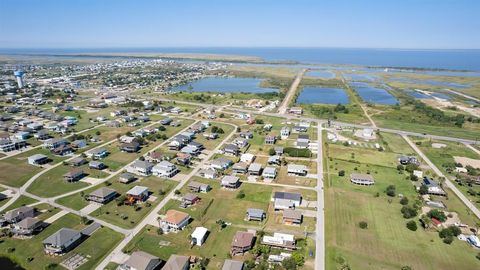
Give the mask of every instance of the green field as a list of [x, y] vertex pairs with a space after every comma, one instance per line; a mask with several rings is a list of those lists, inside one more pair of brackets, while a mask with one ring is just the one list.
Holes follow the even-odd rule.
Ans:
[[[347, 265], [352, 269], [399, 269], [403, 266], [410, 266], [414, 269], [478, 269], [479, 262], [475, 257], [476, 251], [463, 242], [456, 240], [450, 245], [444, 244], [435, 232], [424, 231], [418, 223], [419, 229], [414, 232], [407, 229], [405, 225], [408, 220], [403, 218], [400, 212], [401, 206], [398, 197], [388, 197], [384, 192], [387, 186], [392, 184], [396, 186], [396, 194], [401, 194], [410, 199], [410, 204], [418, 197], [410, 180], [406, 180], [406, 173], [399, 174], [394, 163], [398, 153], [388, 152], [380, 153], [362, 149], [351, 149], [347, 152], [336, 145], [329, 145], [326, 149], [328, 155], [325, 166], [327, 179], [325, 188], [326, 230], [326, 259], [327, 269], [343, 269]], [[349, 175], [354, 172], [361, 173], [371, 172], [376, 182], [374, 186], [367, 187], [350, 184]], [[466, 208], [454, 197], [450, 197], [447, 205], [450, 211]], [[394, 139], [403, 140], [398, 138], [387, 138], [389, 146], [399, 152], [403, 143]], [[358, 224], [361, 220], [368, 223], [368, 229], [360, 229]], [[345, 170], [345, 177], [338, 176], [338, 170]], [[354, 152], [354, 158], [348, 157], [348, 152]], [[465, 220], [462, 211], [458, 211], [463, 221]], [[403, 149], [409, 153], [412, 149]]]

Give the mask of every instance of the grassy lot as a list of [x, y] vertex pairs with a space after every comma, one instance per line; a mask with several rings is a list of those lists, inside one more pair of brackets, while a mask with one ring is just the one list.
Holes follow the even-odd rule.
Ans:
[[214, 140], [208, 140], [201, 134], [197, 135], [196, 139], [194, 140], [197, 142], [202, 143], [207, 150], [213, 150], [218, 144], [220, 142], [233, 131], [234, 127], [228, 124], [223, 123], [219, 122], [210, 122], [210, 128], [209, 128], [204, 132], [211, 132], [211, 127], [216, 126], [222, 129], [223, 129], [224, 133], [223, 134], [219, 134], [218, 138]]
[[382, 144], [386, 149], [386, 151], [388, 151], [396, 153], [403, 155], [416, 155], [413, 153], [415, 153], [413, 149], [411, 149], [407, 142], [399, 135], [390, 133], [381, 133], [380, 136], [380, 140], [384, 143]]
[[[134, 186], [139, 185], [148, 187], [152, 197], [156, 197], [155, 201], [142, 204], [140, 208], [136, 210], [135, 207], [126, 205], [117, 206], [117, 202], [115, 200], [110, 202], [91, 213], [91, 216], [99, 218], [116, 225], [126, 228], [132, 228], [148, 214], [153, 208], [157, 204], [161, 201], [166, 194], [172, 190], [178, 183], [176, 181], [160, 179], [156, 177], [150, 176], [133, 182], [126, 185], [116, 181], [111, 183], [113, 184], [109, 187], [115, 189], [118, 193], [123, 194]], [[86, 202], [76, 197], [71, 203], [68, 199], [63, 199], [60, 203], [73, 206], [77, 209], [86, 205]], [[80, 197], [80, 194], [75, 194], [74, 196]]]
[[4, 210], [4, 212], [6, 212], [10, 210], [15, 209], [19, 207], [31, 204], [37, 202], [35, 199], [22, 195], [20, 197]]
[[[88, 164], [84, 165], [79, 167], [74, 167], [67, 165], [61, 165], [45, 173], [33, 182], [31, 186], [28, 189], [28, 191], [39, 196], [47, 197], [51, 197], [75, 190], [81, 188], [88, 186], [90, 184], [83, 182], [79, 181], [73, 182], [68, 182], [63, 179], [63, 175], [69, 171], [73, 169], [80, 169], [89, 175], [87, 177], [99, 178], [103, 178], [109, 175], [99, 170], [93, 170], [88, 168]], [[56, 188], [51, 188], [53, 184]]]
[[[415, 269], [478, 269], [478, 261], [475, 257], [476, 252], [463, 242], [456, 240], [450, 245], [444, 244], [435, 232], [424, 231], [421, 227], [415, 232], [409, 230], [404, 226], [408, 220], [403, 218], [400, 212], [401, 206], [398, 197], [388, 197], [384, 192], [385, 188], [392, 184], [396, 186], [396, 194], [403, 194], [412, 202], [418, 197], [410, 180], [405, 179], [406, 174], [399, 174], [392, 164], [398, 153], [382, 152], [381, 157], [375, 156], [381, 153], [375, 151], [371, 153], [374, 158], [369, 157], [364, 150], [355, 149], [355, 161], [350, 161], [349, 153], [344, 151], [336, 145], [328, 145], [326, 162], [327, 176], [325, 194], [326, 224], [326, 243], [327, 247], [326, 256], [327, 269], [341, 269], [343, 264], [348, 264], [351, 269], [399, 269], [403, 266], [408, 265]], [[349, 178], [350, 173], [355, 172], [365, 173], [369, 171], [374, 177], [376, 182], [374, 186], [366, 187], [351, 184]], [[457, 207], [465, 209], [465, 206], [458, 204], [458, 199], [452, 197], [447, 204], [450, 212]], [[358, 224], [361, 220], [368, 223], [368, 229], [360, 229]], [[345, 170], [345, 177], [338, 176], [338, 170]], [[411, 148], [404, 150], [410, 152]]]
[[0, 171], [9, 173], [0, 173], [0, 183], [11, 186], [16, 187], [20, 187], [32, 177], [43, 169], [41, 167], [28, 164], [28, 157], [35, 154], [43, 154], [49, 157], [53, 161], [49, 164], [54, 164], [62, 160], [66, 159], [66, 157], [62, 157], [56, 156], [51, 154], [49, 150], [45, 149], [34, 149], [0, 161]]

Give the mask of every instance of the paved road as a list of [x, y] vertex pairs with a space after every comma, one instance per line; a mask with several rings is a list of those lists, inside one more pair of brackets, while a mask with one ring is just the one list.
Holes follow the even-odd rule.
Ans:
[[288, 107], [289, 104], [292, 98], [294, 97], [298, 87], [307, 69], [302, 69], [297, 75], [291, 85], [287, 93], [280, 106], [279, 107], [278, 112], [281, 114], [286, 114]]
[[325, 229], [324, 194], [324, 187], [323, 160], [323, 156], [322, 123], [318, 122], [318, 132], [317, 167], [317, 210], [316, 233], [316, 244], [315, 267], [316, 270], [321, 270], [325, 269]]
[[480, 155], [480, 150], [479, 150], [471, 145], [470, 144], [466, 144], [465, 142], [466, 147], [467, 147], [479, 155]]
[[455, 194], [471, 211], [473, 213], [479, 218], [480, 218], [480, 213], [479, 209], [475, 207], [465, 195], [459, 190], [457, 188], [450, 180], [450, 179], [439, 170], [427, 157], [417, 146], [416, 144], [412, 142], [409, 137], [404, 135], [402, 136], [406, 141], [417, 153], [432, 169], [439, 177], [441, 177], [445, 178], [445, 182], [446, 186], [452, 190]]
[[230, 124], [235, 127], [231, 133], [221, 142], [217, 145], [215, 149], [210, 152], [195, 168], [192, 172], [182, 179], [181, 181], [156, 207], [122, 240], [115, 248], [96, 268], [96, 270], [103, 270], [112, 259], [117, 256], [121, 258], [125, 258], [125, 256], [122, 256], [122, 250], [146, 225], [151, 224], [152, 221], [155, 222], [158, 216], [158, 212], [167, 204], [167, 202], [174, 198], [175, 194], [174, 191], [182, 188], [190, 179], [192, 177], [197, 174], [200, 169], [203, 168], [210, 158], [219, 150], [222, 145], [228, 141], [235, 135], [236, 125]]

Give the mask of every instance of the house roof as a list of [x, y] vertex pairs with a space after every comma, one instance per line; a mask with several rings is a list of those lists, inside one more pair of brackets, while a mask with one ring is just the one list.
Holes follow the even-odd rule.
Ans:
[[193, 233], [191, 234], [192, 238], [200, 238], [200, 239], [204, 237], [208, 232], [208, 229], [204, 227], [196, 227]]
[[262, 169], [262, 165], [259, 163], [253, 163], [249, 165], [248, 171], [251, 171], [258, 172]]
[[63, 175], [65, 177], [75, 177], [81, 175], [83, 175], [83, 171], [81, 170], [72, 170], [68, 172]]
[[274, 194], [274, 198], [276, 199], [280, 199], [293, 200], [300, 201], [301, 199], [301, 194], [297, 193], [283, 192], [275, 192]]
[[62, 228], [56, 232], [45, 239], [42, 243], [45, 244], [50, 244], [50, 245], [59, 247], [64, 245], [70, 241], [73, 237], [74, 238], [78, 236], [81, 233], [77, 231], [72, 229], [66, 228]]
[[135, 251], [137, 252], [133, 252], [129, 259], [125, 262], [125, 265], [129, 266], [132, 268], [139, 270], [143, 270], [148, 269], [147, 267], [149, 266], [152, 261], [158, 261], [154, 264], [158, 265], [160, 263], [160, 259], [157, 257], [145, 252], [141, 251]]
[[183, 198], [184, 200], [193, 201], [199, 198], [198, 196], [191, 193], [188, 193], [184, 195]]
[[183, 269], [186, 264], [189, 263], [189, 257], [174, 254], [170, 256], [165, 265], [163, 266], [162, 270], [179, 270]]
[[129, 173], [122, 173], [120, 176], [120, 178], [128, 179], [130, 180], [135, 179], [135, 176], [133, 174]]
[[142, 186], [136, 186], [132, 188], [128, 191], [127, 190], [127, 194], [135, 196], [137, 196], [149, 190], [147, 189], [149, 188]]
[[234, 260], [226, 259], [223, 265], [222, 270], [242, 270], [243, 268], [244, 263], [243, 262]]
[[276, 174], [276, 168], [274, 167], [267, 167], [263, 170], [263, 174]]
[[180, 211], [174, 210], [168, 210], [166, 213], [165, 219], [164, 220], [170, 223], [174, 224], [178, 224], [188, 217], [190, 216], [186, 213]]
[[286, 209], [284, 210], [283, 211], [283, 218], [294, 219], [301, 219], [302, 217], [302, 213], [300, 211], [291, 209]]
[[22, 213], [33, 211], [35, 209], [32, 207], [27, 206], [23, 206], [9, 211], [4, 214], [6, 215], [4, 215], [6, 219], [11, 219], [15, 218]]
[[235, 235], [232, 241], [232, 246], [241, 247], [246, 247], [251, 246], [254, 238], [254, 236], [253, 234], [248, 232], [238, 231]]
[[237, 170], [246, 170], [248, 166], [248, 164], [244, 162], [237, 162], [239, 163], [235, 163], [232, 167], [232, 169]]
[[94, 196], [103, 198], [108, 196], [112, 194], [112, 193], [114, 194], [118, 193], [114, 190], [106, 187], [102, 187], [94, 191], [89, 194], [90, 196]]
[[265, 213], [266, 212], [262, 209], [253, 208], [249, 208], [248, 207], [247, 212], [249, 216], [262, 217]]
[[41, 154], [35, 154], [29, 157], [28, 158], [28, 159], [33, 160], [39, 160], [49, 158], [45, 155]]
[[31, 228], [35, 225], [41, 222], [43, 222], [37, 218], [27, 217], [16, 224], [21, 228]]
[[132, 167], [144, 169], [152, 168], [153, 166], [154, 165], [147, 161], [137, 160], [136, 160], [132, 166]]
[[227, 175], [223, 177], [221, 181], [223, 183], [231, 183], [233, 184], [238, 182], [239, 180], [239, 178], [235, 176]]

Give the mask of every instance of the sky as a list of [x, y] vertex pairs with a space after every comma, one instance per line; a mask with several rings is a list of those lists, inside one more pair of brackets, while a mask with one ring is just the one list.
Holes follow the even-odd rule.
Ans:
[[480, 49], [480, 0], [287, 0], [186, 0], [164, 1], [131, 0], [0, 0], [0, 48], [81, 48], [166, 47], [326, 47], [436, 49]]

